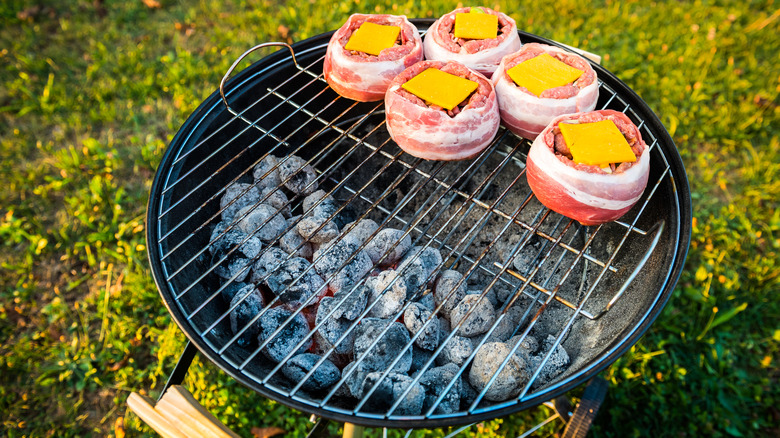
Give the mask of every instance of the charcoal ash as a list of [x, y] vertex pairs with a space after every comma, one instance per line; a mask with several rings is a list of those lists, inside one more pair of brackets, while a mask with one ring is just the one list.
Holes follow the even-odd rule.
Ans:
[[393, 270], [386, 270], [376, 276], [368, 278], [365, 283], [369, 291], [368, 301], [372, 306], [367, 315], [378, 318], [390, 318], [395, 317], [396, 313], [400, 311], [406, 299], [408, 293], [406, 287], [405, 282], [397, 278], [399, 273]]
[[[355, 330], [354, 355], [355, 359], [364, 358], [363, 362], [371, 371], [385, 371], [396, 358], [400, 357], [391, 370], [402, 374], [408, 372], [411, 366], [412, 358], [412, 349], [405, 346], [410, 343], [409, 333], [403, 324], [393, 321], [376, 318], [365, 318]], [[381, 333], [389, 326], [385, 334]]]
[[300, 257], [295, 257], [284, 262], [268, 276], [266, 283], [271, 291], [278, 296], [281, 301], [295, 307], [302, 305], [309, 306], [316, 304], [316, 300], [310, 298], [318, 294], [322, 295], [326, 292], [324, 280], [314, 271], [309, 261]]
[[412, 363], [409, 372], [414, 376], [420, 371], [431, 358], [433, 355], [433, 351], [424, 350], [420, 348], [416, 345], [413, 345]]
[[324, 244], [336, 238], [339, 234], [339, 230], [334, 219], [337, 217], [338, 206], [331, 196], [325, 194], [324, 190], [319, 190], [304, 198], [303, 205], [304, 212], [303, 216], [296, 226], [299, 234], [306, 240], [316, 244]]
[[[344, 231], [349, 230], [347, 234], [348, 236], [356, 241], [361, 245], [369, 240], [373, 234], [377, 231], [379, 227], [376, 222], [370, 219], [362, 219], [356, 222], [351, 222], [344, 225], [343, 229]], [[369, 249], [367, 245], [364, 249], [365, 250]], [[376, 262], [372, 256], [372, 262]], [[351, 231], [349, 227], [353, 227]]]
[[230, 303], [235, 295], [239, 293], [245, 294], [246, 292], [243, 290], [246, 288], [252, 289], [256, 287], [252, 284], [241, 282], [236, 282], [234, 281], [224, 286], [224, 287], [221, 291], [221, 295], [225, 303]]
[[282, 366], [281, 370], [283, 374], [295, 384], [302, 381], [309, 372], [314, 369], [314, 371], [302, 385], [301, 388], [310, 391], [321, 391], [329, 388], [337, 382], [341, 378], [341, 373], [337, 366], [327, 359], [317, 366], [317, 362], [321, 360], [321, 356], [311, 353], [303, 353], [292, 358]]
[[516, 396], [520, 393], [522, 387], [530, 377], [527, 370], [527, 366], [519, 356], [513, 354], [499, 372], [499, 368], [503, 362], [510, 354], [511, 350], [506, 343], [485, 343], [477, 351], [474, 357], [469, 374], [469, 381], [478, 392], [482, 392], [496, 373], [498, 373], [495, 379], [485, 393], [484, 398], [490, 401], [504, 401]]
[[262, 310], [266, 304], [260, 292], [257, 288], [250, 284], [238, 291], [233, 297], [230, 302], [231, 309], [229, 316], [231, 328], [234, 335], [239, 333], [243, 328], [249, 326], [237, 340], [236, 342], [240, 347], [247, 348], [253, 345], [260, 330], [260, 320], [251, 322]]
[[467, 338], [455, 335], [443, 346], [439, 355], [436, 359], [436, 365], [445, 365], [448, 363], [453, 363], [459, 366], [463, 365], [472, 353], [474, 349], [472, 342], [469, 338]]
[[[488, 300], [493, 307], [499, 307], [496, 291], [491, 288], [485, 295], [484, 299]], [[482, 295], [483, 290], [476, 289], [472, 289], [467, 291], [466, 295]]]
[[[379, 413], [388, 411], [397, 401], [401, 400], [392, 415], [421, 415], [425, 394], [423, 387], [408, 376], [400, 373], [388, 373], [386, 377], [382, 378], [383, 372], [372, 372], [366, 375], [362, 385], [361, 398], [368, 396], [363, 407], [363, 411]], [[378, 385], [369, 396], [368, 393], [378, 382]], [[410, 389], [406, 392], [410, 385]]]
[[268, 155], [259, 162], [253, 169], [253, 178], [258, 187], [278, 187], [281, 185], [281, 181], [278, 167], [279, 159], [273, 155]]
[[422, 331], [414, 342], [417, 346], [426, 350], [433, 351], [439, 345], [439, 324], [438, 319], [434, 315], [432, 321], [427, 321], [432, 315], [432, 311], [417, 303], [411, 303], [404, 312], [404, 323], [409, 332], [413, 336]]
[[[409, 251], [412, 245], [411, 237], [408, 234], [404, 236], [404, 232], [400, 230], [391, 228], [385, 228], [378, 232], [365, 248], [366, 251], [374, 264], [379, 264], [380, 267], [386, 267], [394, 265]], [[380, 262], [384, 255], [384, 259]]]
[[273, 207], [267, 204], [262, 203], [257, 205], [244, 207], [237, 213], [238, 221], [238, 228], [245, 233], [255, 236], [264, 242], [271, 242], [286, 231], [288, 226], [284, 217]]
[[366, 307], [370, 293], [370, 288], [363, 284], [357, 287], [344, 289], [334, 293], [333, 298], [337, 303], [341, 302], [338, 309], [333, 316], [353, 321], [359, 317]]
[[263, 203], [268, 204], [280, 212], [283, 217], [289, 219], [292, 215], [288, 197], [286, 195], [282, 190], [276, 187], [264, 187], [260, 193], [260, 199], [263, 199]]
[[423, 290], [433, 282], [432, 274], [442, 262], [442, 256], [438, 249], [427, 247], [416, 246], [409, 250], [399, 263], [396, 269], [403, 277], [406, 281], [408, 293], [413, 294], [419, 290]]
[[260, 198], [260, 193], [259, 188], [253, 185], [245, 183], [238, 183], [237, 182], [228, 186], [220, 200], [221, 217], [223, 221], [231, 222], [236, 216], [239, 211], [245, 207], [254, 205], [258, 203]]
[[255, 258], [260, 252], [262, 248], [262, 244], [260, 240], [255, 237], [247, 235], [240, 231], [231, 229], [215, 241], [210, 248], [212, 254], [211, 265], [215, 267], [213, 271], [221, 278], [241, 282], [246, 279], [250, 271], [251, 260]]
[[433, 412], [435, 414], [451, 414], [459, 411], [461, 400], [461, 378], [457, 374], [459, 370], [459, 366], [452, 363], [443, 366], [429, 369], [422, 376], [419, 381], [425, 392], [423, 404], [423, 412], [428, 412], [447, 387], [454, 379], [454, 383]]
[[306, 160], [294, 155], [292, 155], [282, 160], [278, 168], [280, 178], [285, 187], [296, 194], [304, 195], [308, 195], [317, 190], [318, 186], [316, 179], [316, 174], [311, 165], [307, 164]]
[[258, 336], [258, 342], [262, 343], [270, 339], [262, 351], [265, 356], [270, 360], [276, 363], [280, 362], [290, 353], [300, 354], [306, 351], [310, 347], [312, 343], [311, 339], [307, 340], [301, 347], [296, 350], [295, 346], [304, 340], [309, 332], [309, 326], [304, 316], [300, 313], [296, 314], [290, 321], [286, 323], [279, 333], [272, 337], [272, 334], [284, 324], [287, 319], [291, 317], [293, 313], [289, 310], [282, 307], [275, 307], [267, 311], [260, 318], [260, 328]]
[[255, 262], [252, 267], [252, 272], [250, 277], [250, 281], [256, 284], [265, 283], [269, 275], [274, 271], [283, 263], [290, 258], [289, 254], [275, 246], [266, 248], [266, 249]]
[[[312, 245], [301, 236], [297, 229], [297, 225], [289, 229], [279, 240], [279, 247], [290, 254], [308, 259], [312, 259], [313, 253]], [[288, 221], [289, 224], [293, 224], [299, 220], [300, 216], [293, 216]]]
[[[373, 266], [367, 254], [363, 251], [358, 251], [359, 243], [345, 235], [343, 239], [331, 242], [320, 247], [313, 255], [315, 268], [318, 274], [328, 281], [329, 285], [334, 292], [350, 287], [357, 283], [370, 272]], [[351, 261], [346, 262], [355, 254]]]
[[[486, 333], [490, 328], [496, 319], [496, 313], [494, 308], [488, 300], [484, 297], [481, 299], [479, 295], [471, 294], [465, 296], [452, 311], [450, 315], [450, 321], [453, 329], [460, 324], [458, 334], [467, 337], [471, 337]], [[468, 317], [465, 316], [472, 308], [474, 309]]]
[[[319, 304], [315, 321], [315, 325], [319, 327], [316, 333], [316, 339], [321, 351], [325, 352], [333, 348], [336, 354], [350, 354], [353, 350], [355, 334], [355, 330], [348, 331], [353, 322], [345, 318], [337, 316], [339, 310], [337, 309], [332, 315], [328, 316], [338, 303], [335, 298], [326, 296], [322, 298]], [[347, 336], [340, 343], [335, 344], [346, 332]]]
[[[438, 277], [434, 290], [434, 302], [437, 307], [444, 303], [440, 313], [448, 320], [451, 312], [466, 295], [466, 281], [460, 281], [464, 278], [458, 271], [452, 270], [444, 270]], [[453, 294], [448, 297], [451, 292]]]
[[[570, 359], [568, 354], [562, 345], [557, 345], [553, 351], [548, 360], [541, 369], [533, 385], [534, 388], [541, 387], [552, 381], [556, 377], [562, 373], [570, 365]], [[533, 370], [537, 369], [543, 360], [545, 355], [551, 350], [556, 338], [552, 335], [548, 335], [543, 344], [539, 355], [531, 358], [531, 365]]]

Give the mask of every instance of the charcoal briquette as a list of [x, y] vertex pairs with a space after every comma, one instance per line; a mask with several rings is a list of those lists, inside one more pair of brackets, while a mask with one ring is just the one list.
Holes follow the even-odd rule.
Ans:
[[322, 190], [318, 190], [305, 198], [303, 202], [304, 213], [303, 216], [296, 226], [299, 234], [306, 240], [316, 244], [324, 244], [336, 238], [339, 234], [339, 229], [334, 219], [337, 215], [338, 207], [332, 197], [328, 195]]
[[255, 236], [265, 242], [271, 242], [287, 230], [287, 222], [283, 216], [277, 212], [275, 208], [267, 204], [262, 203], [255, 206], [249, 206], [241, 209], [237, 215], [238, 220], [238, 228], [245, 233]]
[[[401, 400], [392, 415], [421, 415], [425, 394], [423, 387], [407, 375], [392, 372], [382, 379], [383, 372], [373, 372], [366, 375], [362, 387], [362, 398], [367, 397], [366, 402], [363, 406], [363, 411], [381, 413], [389, 410], [397, 401]], [[369, 393], [376, 384], [374, 391]]]
[[306, 351], [310, 347], [312, 342], [310, 338], [300, 347], [296, 350], [295, 346], [303, 341], [309, 332], [309, 326], [304, 316], [299, 313], [288, 322], [284, 326], [279, 333], [272, 337], [272, 334], [284, 324], [286, 320], [292, 316], [292, 312], [282, 307], [276, 307], [267, 311], [264, 315], [260, 317], [260, 328], [258, 336], [258, 340], [261, 344], [267, 340], [271, 339], [262, 350], [263, 353], [266, 357], [274, 362], [281, 362], [285, 357], [291, 353], [300, 354]]
[[473, 352], [473, 345], [469, 338], [467, 338], [455, 335], [443, 346], [439, 355], [436, 359], [436, 363], [439, 365], [444, 365], [448, 363], [453, 363], [459, 366], [463, 364]]
[[[496, 319], [496, 314], [493, 305], [484, 297], [480, 299], [479, 295], [471, 294], [465, 296], [452, 311], [450, 315], [450, 320], [453, 330], [460, 324], [459, 333], [461, 336], [470, 337], [476, 336], [484, 333], [488, 331]], [[472, 308], [474, 309], [466, 319], [466, 315]]]
[[[412, 360], [412, 349], [405, 346], [410, 343], [409, 333], [404, 325], [398, 322], [376, 318], [365, 318], [355, 330], [354, 353], [356, 358], [366, 357], [362, 360], [371, 371], [385, 371], [395, 359], [400, 356], [398, 362], [393, 366], [392, 370], [399, 373], [405, 373], [410, 369]], [[381, 333], [389, 326], [385, 334]]]
[[273, 155], [268, 155], [259, 162], [253, 169], [253, 177], [255, 182], [258, 187], [279, 187], [281, 183], [278, 166], [279, 159]]
[[406, 282], [408, 293], [413, 294], [422, 291], [433, 283], [432, 273], [442, 262], [442, 258], [439, 250], [429, 247], [422, 247], [419, 246], [411, 248], [408, 252], [401, 260], [396, 269], [402, 275]]
[[316, 300], [310, 298], [316, 295], [325, 293], [324, 280], [314, 271], [309, 261], [300, 257], [295, 257], [284, 262], [274, 271], [267, 278], [266, 283], [273, 293], [277, 295], [282, 302], [295, 306], [303, 305], [308, 306], [316, 304]]
[[282, 190], [274, 186], [275, 187], [266, 187], [261, 190], [260, 199], [266, 204], [271, 206], [281, 213], [284, 218], [291, 218], [291, 209], [288, 198]]
[[335, 298], [326, 296], [322, 298], [319, 304], [315, 321], [315, 325], [318, 326], [317, 333], [317, 340], [322, 352], [327, 351], [334, 347], [337, 354], [347, 354], [352, 352], [354, 343], [355, 334], [355, 330], [350, 331], [344, 339], [336, 345], [336, 343], [347, 331], [353, 322], [345, 318], [336, 316], [340, 309], [337, 309], [333, 314], [329, 315], [338, 302]]
[[395, 317], [402, 307], [405, 301], [407, 294], [405, 282], [400, 279], [397, 279], [398, 275], [396, 271], [392, 270], [387, 270], [374, 277], [369, 277], [366, 281], [366, 285], [370, 292], [368, 302], [373, 306], [367, 315], [379, 318], [391, 318]]
[[[379, 263], [380, 268], [395, 265], [408, 252], [412, 245], [411, 238], [408, 234], [405, 236], [403, 231], [396, 229], [386, 228], [379, 231], [368, 244], [365, 249], [374, 264]], [[384, 258], [380, 263], [383, 256]]]
[[307, 195], [317, 190], [318, 186], [316, 180], [316, 174], [311, 165], [307, 164], [306, 160], [294, 155], [292, 155], [284, 159], [282, 159], [278, 169], [280, 178], [285, 187], [294, 193], [303, 195]]
[[[507, 344], [497, 342], [484, 344], [476, 351], [469, 374], [469, 381], [477, 392], [481, 392], [487, 387], [484, 398], [490, 401], [504, 401], [518, 395], [522, 388], [529, 378], [526, 364], [516, 355], [511, 355], [504, 366], [498, 370], [511, 351]], [[490, 381], [496, 376], [491, 384]]]
[[412, 336], [421, 333], [414, 342], [419, 347], [426, 350], [432, 351], [438, 346], [439, 340], [439, 324], [438, 319], [434, 315], [432, 320], [428, 321], [432, 314], [431, 310], [428, 309], [418, 303], [411, 303], [404, 312], [404, 323]]
[[242, 183], [233, 183], [227, 187], [220, 200], [221, 217], [223, 221], [231, 222], [240, 210], [248, 206], [254, 205], [259, 202], [260, 196], [260, 192], [258, 187], [250, 184]]
[[429, 369], [423, 374], [419, 381], [425, 392], [425, 396], [423, 404], [423, 412], [427, 413], [445, 390], [450, 383], [455, 381], [439, 403], [433, 413], [438, 414], [451, 414], [457, 412], [460, 407], [462, 387], [461, 386], [461, 377], [457, 374], [459, 370], [459, 366], [452, 363], [443, 366]]
[[330, 361], [326, 359], [317, 366], [317, 362], [321, 360], [321, 356], [310, 353], [303, 353], [292, 358], [282, 366], [281, 372], [296, 385], [304, 379], [307, 373], [314, 370], [301, 386], [302, 389], [312, 391], [320, 391], [329, 388], [340, 379], [341, 373], [339, 369]]
[[[362, 219], [358, 221], [346, 224], [343, 229], [345, 231], [353, 227], [347, 234], [351, 238], [358, 242], [361, 245], [369, 240], [372, 235], [378, 230], [378, 226], [375, 221], [368, 219]], [[369, 244], [363, 249], [368, 252]], [[375, 261], [372, 256], [372, 261]]]
[[243, 328], [249, 326], [236, 341], [239, 346], [246, 348], [250, 347], [256, 339], [260, 329], [260, 321], [258, 320], [251, 322], [262, 310], [265, 305], [263, 298], [259, 290], [253, 285], [249, 284], [237, 292], [231, 300], [230, 305], [231, 310], [229, 316], [231, 328], [234, 335], [239, 333]]
[[[440, 311], [444, 318], [449, 319], [451, 312], [463, 298], [466, 294], [466, 281], [460, 281], [464, 278], [458, 271], [452, 270], [444, 270], [438, 277], [434, 291], [434, 302], [437, 307], [444, 303]], [[453, 294], [448, 297], [451, 292]]]
[[285, 261], [290, 258], [289, 254], [279, 248], [274, 246], [275, 247], [268, 247], [253, 264], [250, 280], [251, 282], [256, 284], [265, 283], [267, 277]]
[[366, 307], [370, 292], [369, 288], [365, 284], [359, 285], [361, 286], [346, 288], [335, 293], [334, 293], [333, 297], [336, 302], [341, 302], [337, 311], [337, 316], [352, 321], [359, 317]]

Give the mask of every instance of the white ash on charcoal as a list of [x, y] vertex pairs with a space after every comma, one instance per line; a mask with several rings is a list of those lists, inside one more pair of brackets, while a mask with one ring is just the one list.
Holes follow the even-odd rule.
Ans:
[[462, 389], [460, 376], [456, 376], [459, 370], [459, 366], [452, 363], [439, 367], [431, 368], [424, 372], [419, 381], [425, 392], [423, 407], [423, 412], [426, 413], [430, 410], [449, 384], [454, 380], [454, 383], [433, 412], [435, 414], [451, 414], [457, 412], [460, 407]]
[[[313, 253], [312, 245], [301, 236], [297, 229], [297, 226], [293, 226], [280, 238], [279, 243], [280, 248], [290, 254], [308, 259], [312, 259]], [[299, 219], [301, 215], [292, 217], [288, 220], [288, 224], [295, 224]]]
[[241, 347], [247, 348], [253, 345], [260, 330], [260, 324], [259, 320], [251, 321], [261, 312], [265, 305], [264, 300], [259, 290], [253, 285], [248, 285], [236, 293], [230, 301], [230, 308], [234, 308], [230, 312], [229, 316], [231, 329], [235, 336], [241, 330], [249, 326], [235, 342]]
[[[367, 397], [362, 411], [379, 413], [388, 411], [397, 401], [401, 400], [392, 415], [421, 415], [425, 395], [425, 391], [418, 381], [413, 383], [413, 379], [406, 375], [392, 372], [382, 379], [383, 372], [368, 373], [363, 381], [361, 398]], [[369, 393], [376, 384], [377, 386], [369, 396]], [[406, 392], [410, 385], [410, 389]]]
[[234, 296], [240, 292], [243, 294], [247, 292], [243, 289], [254, 289], [256, 285], [242, 282], [231, 282], [221, 290], [221, 295], [225, 303], [230, 303]]
[[260, 198], [262, 202], [271, 206], [281, 213], [282, 216], [289, 219], [292, 215], [289, 200], [285, 193], [280, 189], [276, 187], [264, 187], [260, 193]]
[[406, 282], [408, 293], [410, 295], [422, 291], [433, 283], [436, 278], [432, 278], [432, 273], [442, 264], [442, 256], [437, 248], [416, 246], [410, 249], [407, 253], [401, 260], [396, 269], [402, 276]]
[[418, 303], [411, 303], [404, 312], [404, 324], [412, 336], [420, 334], [414, 342], [419, 347], [426, 350], [433, 351], [439, 345], [439, 325], [438, 318], [432, 315], [431, 311]]
[[[558, 345], [553, 351], [550, 357], [541, 369], [533, 386], [534, 388], [543, 386], [550, 382], [564, 371], [570, 365], [570, 358], [566, 351], [562, 345]], [[548, 335], [544, 342], [538, 355], [531, 358], [532, 368], [534, 370], [539, 367], [545, 356], [552, 348], [556, 338], [552, 335]]]
[[[494, 308], [487, 298], [472, 294], [467, 294], [461, 301], [452, 311], [450, 315], [450, 321], [453, 329], [459, 325], [458, 334], [467, 337], [471, 337], [486, 333], [490, 328], [496, 319], [496, 313]], [[474, 309], [468, 317], [465, 316], [472, 308]]]
[[[333, 349], [336, 354], [346, 355], [352, 353], [354, 346], [355, 330], [348, 331], [354, 321], [338, 316], [339, 308], [337, 308], [338, 300], [332, 297], [322, 297], [322, 299], [319, 304], [315, 320], [315, 324], [318, 328], [315, 337], [320, 351], [324, 352]], [[338, 340], [346, 334], [345, 338], [337, 343]], [[336, 308], [333, 314], [329, 314]]]
[[398, 273], [394, 270], [381, 271], [379, 275], [368, 278], [365, 283], [370, 293], [368, 301], [372, 306], [367, 315], [378, 318], [390, 318], [395, 317], [396, 313], [400, 311], [407, 297], [408, 292], [404, 281], [398, 278]]
[[311, 165], [307, 164], [306, 160], [294, 155], [291, 155], [285, 159], [281, 159], [278, 169], [281, 181], [284, 186], [295, 194], [308, 195], [317, 190], [318, 186], [316, 179], [316, 174]]
[[499, 372], [499, 368], [511, 351], [508, 345], [504, 343], [485, 343], [475, 354], [469, 374], [469, 381], [478, 392], [482, 392], [496, 373], [496, 377], [485, 393], [484, 398], [490, 401], [505, 401], [519, 394], [523, 386], [528, 381], [529, 377], [526, 363], [516, 355], [511, 355], [503, 368]]
[[444, 365], [448, 363], [453, 363], [459, 366], [463, 364], [472, 353], [474, 348], [471, 339], [455, 335], [445, 344], [436, 359], [436, 365]]
[[296, 226], [299, 234], [306, 240], [316, 244], [324, 244], [334, 239], [340, 234], [335, 219], [337, 215], [338, 207], [333, 198], [322, 190], [318, 190], [305, 198], [303, 202], [303, 208], [304, 212], [303, 216]]
[[444, 318], [449, 319], [452, 311], [463, 298], [466, 294], [466, 281], [460, 281], [464, 278], [458, 271], [452, 270], [446, 270], [441, 272], [437, 280], [433, 293], [435, 306], [440, 306], [443, 302], [444, 304], [440, 311]]
[[[379, 228], [376, 222], [370, 219], [362, 219], [356, 222], [351, 222], [344, 225], [341, 231], [347, 232], [347, 235], [354, 239], [361, 245], [369, 240], [371, 237]], [[367, 250], [368, 246], [363, 249]], [[375, 262], [373, 259], [372, 257], [372, 261]]]
[[408, 234], [404, 236], [404, 232], [400, 230], [389, 228], [385, 228], [378, 232], [365, 248], [366, 251], [374, 264], [378, 264], [379, 267], [386, 267], [395, 265], [411, 249], [412, 243], [411, 238]]
[[213, 241], [209, 249], [212, 255], [211, 264], [214, 268], [213, 272], [221, 278], [241, 282], [248, 276], [251, 266], [251, 260], [257, 257], [262, 249], [262, 244], [260, 240], [254, 236], [250, 236], [236, 229], [230, 229], [220, 236], [218, 230], [222, 227], [218, 225], [212, 233]]
[[532, 359], [533, 355], [538, 349], [539, 345], [536, 339], [528, 334], [524, 339], [521, 335], [515, 335], [507, 343], [510, 348], [513, 348], [520, 341], [520, 345], [514, 353], [519, 356], [528, 364], [532, 364]]
[[[405, 346], [410, 343], [409, 333], [402, 323], [376, 318], [365, 318], [355, 330], [354, 355], [355, 359], [364, 358], [363, 361], [371, 371], [385, 371], [396, 358], [400, 357], [391, 370], [402, 374], [408, 372], [411, 366], [412, 358], [412, 349]], [[386, 333], [382, 333], [387, 328]]]
[[318, 274], [328, 281], [329, 286], [335, 293], [356, 284], [372, 270], [373, 266], [369, 257], [364, 251], [357, 251], [359, 244], [353, 239], [346, 235], [343, 239], [330, 242], [319, 248], [313, 255], [315, 268]]
[[273, 155], [268, 155], [259, 162], [253, 169], [253, 177], [258, 187], [279, 187], [281, 184], [280, 176], [278, 166], [279, 159]]
[[340, 290], [333, 295], [335, 302], [340, 303], [334, 316], [352, 321], [358, 318], [365, 309], [367, 304], [370, 293], [370, 288], [364, 284], [359, 285], [360, 286]]
[[[485, 295], [484, 299], [488, 300], [493, 307], [500, 307], [497, 297], [496, 292], [492, 287]], [[484, 290], [477, 289], [467, 290], [467, 295], [481, 295]]]
[[316, 304], [317, 300], [311, 298], [315, 295], [324, 295], [327, 291], [324, 280], [319, 276], [311, 266], [309, 261], [300, 257], [295, 257], [284, 262], [271, 273], [265, 281], [271, 291], [278, 296], [281, 301], [295, 307], [302, 305], [309, 306]]
[[[257, 340], [261, 344], [267, 340], [270, 340], [262, 350], [262, 352], [268, 359], [276, 363], [280, 362], [288, 355], [294, 352], [294, 354], [300, 354], [304, 352], [313, 344], [310, 338], [300, 347], [296, 351], [295, 346], [302, 342], [309, 332], [309, 326], [304, 316], [300, 313], [296, 314], [290, 321], [285, 324], [286, 320], [292, 316], [292, 312], [282, 307], [275, 307], [267, 311], [260, 318], [260, 328]], [[284, 325], [279, 333], [272, 337], [273, 333]]]
[[282, 373], [296, 385], [304, 379], [307, 373], [314, 370], [301, 386], [302, 389], [310, 391], [321, 391], [329, 388], [340, 379], [341, 373], [337, 366], [329, 360], [325, 359], [321, 364], [317, 365], [317, 362], [321, 360], [321, 356], [311, 353], [303, 353], [292, 358], [281, 367]]
[[366, 377], [371, 372], [375, 372], [364, 362], [351, 362], [342, 369], [342, 374], [345, 378], [344, 384], [347, 388], [349, 394], [356, 398], [361, 398], [362, 394], [363, 383]]
[[223, 221], [231, 222], [236, 216], [239, 211], [245, 207], [257, 204], [260, 198], [260, 192], [258, 187], [251, 184], [243, 183], [233, 183], [227, 187], [220, 200], [221, 217]]
[[413, 345], [412, 363], [409, 371], [414, 377], [433, 356], [433, 351], [424, 350], [420, 348], [416, 345]]
[[252, 272], [250, 278], [250, 282], [257, 284], [265, 283], [268, 277], [275, 270], [285, 261], [290, 258], [289, 254], [274, 246], [267, 248], [254, 263], [252, 267]]
[[264, 242], [272, 242], [286, 231], [288, 226], [284, 217], [273, 207], [267, 204], [262, 203], [257, 205], [249, 206], [243, 208], [237, 213], [238, 223], [238, 228], [245, 233], [255, 236]]

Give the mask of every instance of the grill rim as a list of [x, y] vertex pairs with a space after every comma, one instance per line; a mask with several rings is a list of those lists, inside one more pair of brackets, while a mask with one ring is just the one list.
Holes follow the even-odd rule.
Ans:
[[[347, 415], [337, 411], [316, 407], [276, 393], [239, 372], [234, 372], [233, 368], [221, 355], [216, 355], [176, 304], [175, 294], [167, 282], [158, 241], [160, 203], [171, 168], [186, 140], [200, 129], [200, 123], [217, 106], [223, 105], [219, 88], [212, 92], [185, 121], [174, 136], [162, 157], [151, 186], [147, 206], [146, 225], [147, 253], [154, 281], [163, 302], [173, 320], [200, 352], [224, 372], [245, 386], [268, 398], [300, 411], [339, 421], [370, 427], [421, 428], [435, 428], [461, 425], [498, 418], [533, 407], [576, 388], [609, 366], [637, 342], [642, 337], [664, 309], [682, 273], [692, 234], [692, 204], [688, 179], [684, 165], [673, 140], [656, 115], [639, 95], [609, 71], [589, 60], [590, 64], [597, 72], [599, 79], [613, 89], [615, 93], [629, 103], [633, 111], [649, 124], [669, 163], [673, 190], [675, 194], [680, 215], [676, 228], [668, 230], [675, 236], [676, 248], [669, 248], [669, 255], [674, 257], [662, 286], [656, 293], [655, 299], [628, 334], [616, 340], [616, 346], [594, 358], [591, 363], [569, 376], [536, 393], [534, 397], [522, 400], [497, 403], [497, 408], [488, 407], [471, 414], [461, 412], [444, 417], [438, 416], [426, 419], [385, 419], [375, 414]], [[228, 94], [245, 92], [238, 87], [257, 72], [292, 60], [287, 50], [279, 50], [247, 66], [227, 82]], [[292, 44], [293, 53], [300, 54], [328, 42], [334, 30]], [[538, 42], [571, 50], [559, 43], [527, 32], [518, 31], [523, 42]], [[410, 19], [417, 27], [428, 28], [434, 19]]]

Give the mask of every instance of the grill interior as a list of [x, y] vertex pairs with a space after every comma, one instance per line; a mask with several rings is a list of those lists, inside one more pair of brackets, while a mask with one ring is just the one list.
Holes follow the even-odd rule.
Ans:
[[[678, 192], [676, 178], [688, 187], [675, 150], [652, 113], [633, 95], [626, 95], [617, 79], [606, 80], [601, 69], [599, 108], [624, 112], [638, 125], [652, 156], [649, 184], [640, 202], [619, 221], [586, 228], [541, 206], [526, 184], [524, 163], [530, 144], [502, 127], [492, 144], [475, 159], [461, 162], [429, 162], [404, 154], [389, 137], [384, 126], [383, 102], [359, 103], [337, 96], [321, 77], [322, 62], [328, 35], [295, 45], [295, 60], [284, 49], [241, 72], [225, 90], [232, 115], [214, 93], [179, 131], [161, 164], [150, 199], [150, 256], [160, 291], [175, 320], [204, 353], [237, 379], [267, 396], [306, 411], [361, 424], [413, 427], [456, 424], [490, 418], [535, 405], [571, 388], [605, 367], [638, 339], [669, 297], [685, 253], [685, 229], [690, 220], [684, 193]], [[491, 384], [453, 414], [433, 413], [459, 378], [467, 378], [473, 353], [429, 408], [414, 416], [399, 414], [399, 400], [383, 410], [369, 409], [367, 403], [381, 385], [375, 385], [359, 400], [342, 395], [350, 374], [346, 371], [332, 388], [314, 393], [285, 378], [279, 370], [295, 353], [274, 364], [259, 353], [266, 343], [244, 346], [239, 342], [246, 329], [277, 303], [273, 301], [236, 333], [231, 329], [229, 314], [233, 308], [221, 297], [222, 291], [268, 249], [268, 244], [229, 281], [213, 273], [240, 244], [220, 258], [211, 258], [212, 231], [221, 216], [220, 200], [228, 186], [235, 183], [255, 184], [251, 169], [270, 153], [282, 158], [299, 155], [315, 168], [318, 186], [336, 198], [340, 215], [356, 220], [367, 218], [384, 227], [400, 228], [418, 246], [436, 248], [444, 260], [428, 278], [433, 281], [442, 270], [453, 269], [464, 275], [463, 282], [484, 300], [497, 299], [499, 316], [486, 335], [477, 336], [474, 352], [512, 315], [515, 335], [553, 340], [539, 354], [543, 361], [531, 369], [531, 378], [516, 397], [498, 403], [484, 398]], [[567, 351], [571, 364], [556, 377], [542, 383], [539, 375], [560, 344]], [[290, 197], [293, 215], [300, 214], [303, 196]], [[454, 327], [434, 353], [434, 358], [457, 333]], [[348, 329], [354, 331], [369, 311], [372, 303]], [[429, 287], [418, 289], [413, 299], [432, 293]], [[320, 325], [314, 327], [298, 346], [310, 341]], [[432, 357], [423, 364], [423, 370], [438, 366]], [[401, 318], [412, 299], [390, 320]], [[542, 40], [529, 35], [520, 35], [523, 42]], [[413, 350], [414, 335], [404, 350]], [[336, 357], [331, 348], [324, 357]]]

